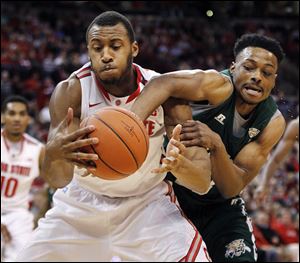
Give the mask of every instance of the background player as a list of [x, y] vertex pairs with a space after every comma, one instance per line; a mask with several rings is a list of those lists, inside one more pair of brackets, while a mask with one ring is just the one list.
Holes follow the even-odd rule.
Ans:
[[[259, 202], [262, 202], [264, 198], [265, 198], [269, 191], [269, 184], [271, 179], [275, 172], [285, 160], [287, 156], [294, 147], [300, 147], [296, 144], [299, 139], [299, 116], [297, 118], [289, 122], [287, 128], [283, 137], [280, 141], [268, 160], [262, 171], [261, 177], [259, 179], [259, 183], [255, 193], [257, 198]], [[298, 153], [298, 160], [299, 158], [299, 151]]]
[[2, 114], [4, 126], [1, 130], [1, 257], [3, 261], [12, 261], [20, 250], [24, 244], [28, 242], [34, 228], [33, 215], [29, 210], [30, 189], [34, 179], [39, 176], [41, 166], [44, 156], [44, 148], [43, 144], [31, 136], [25, 133], [25, 131], [29, 123], [30, 118], [28, 114], [29, 109], [27, 101], [23, 97], [17, 96], [12, 96], [5, 99], [2, 105]]

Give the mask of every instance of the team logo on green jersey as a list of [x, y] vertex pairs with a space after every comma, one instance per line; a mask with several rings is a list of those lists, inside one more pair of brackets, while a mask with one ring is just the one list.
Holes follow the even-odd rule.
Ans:
[[248, 134], [250, 138], [252, 138], [256, 136], [257, 136], [260, 131], [261, 130], [259, 130], [255, 128], [249, 128]]
[[225, 257], [228, 258], [238, 257], [245, 253], [246, 251], [250, 253], [251, 253], [251, 249], [245, 244], [244, 239], [238, 239], [233, 241], [227, 245], [226, 246], [227, 251], [226, 249]]

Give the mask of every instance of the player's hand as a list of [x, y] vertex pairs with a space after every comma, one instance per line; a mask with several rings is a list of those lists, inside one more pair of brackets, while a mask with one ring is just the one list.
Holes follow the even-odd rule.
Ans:
[[1, 234], [3, 238], [5, 243], [9, 243], [12, 239], [11, 235], [6, 226], [7, 225], [5, 225], [1, 223]]
[[57, 160], [65, 160], [69, 162], [77, 165], [81, 167], [93, 169], [93, 161], [98, 160], [98, 155], [90, 153], [83, 152], [81, 149], [85, 146], [96, 144], [99, 142], [98, 138], [86, 138], [84, 137], [95, 129], [95, 127], [91, 125], [86, 127], [80, 128], [73, 132], [69, 132], [69, 128], [73, 120], [73, 111], [70, 107], [66, 116], [56, 129], [52, 131], [51, 138], [48, 142], [46, 146], [46, 153], [49, 158], [54, 161]]
[[182, 126], [179, 123], [174, 129], [172, 135], [172, 137], [169, 142], [167, 146], [166, 152], [166, 156], [162, 161], [162, 166], [158, 168], [153, 169], [152, 172], [155, 173], [163, 173], [176, 170], [180, 167], [185, 158], [183, 155], [185, 151], [185, 147], [180, 141], [180, 134]]
[[194, 146], [198, 146], [203, 147], [210, 151], [214, 150], [216, 146], [220, 141], [221, 140], [219, 135], [213, 131], [205, 124], [199, 121], [189, 120], [185, 122], [184, 122], [182, 126], [182, 130], [180, 135], [180, 139], [182, 144], [187, 147]]

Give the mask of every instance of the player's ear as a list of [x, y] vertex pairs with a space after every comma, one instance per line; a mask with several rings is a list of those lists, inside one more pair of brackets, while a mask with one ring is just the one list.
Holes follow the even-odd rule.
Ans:
[[231, 64], [230, 69], [230, 73], [232, 73], [235, 68], [235, 63], [234, 60]]
[[132, 43], [132, 56], [135, 57], [138, 55], [139, 49], [138, 43], [135, 41]]

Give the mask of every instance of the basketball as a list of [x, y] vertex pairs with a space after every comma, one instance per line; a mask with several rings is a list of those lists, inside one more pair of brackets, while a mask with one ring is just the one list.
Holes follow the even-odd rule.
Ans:
[[137, 115], [130, 111], [119, 107], [105, 107], [84, 119], [81, 123], [81, 127], [84, 127], [88, 125], [94, 125], [96, 129], [87, 136], [90, 137], [96, 137], [100, 140], [97, 144], [83, 148], [83, 152], [96, 153], [99, 157], [98, 161], [94, 161], [96, 167], [96, 171], [89, 171], [94, 175], [106, 180], [115, 180], [124, 178], [132, 174], [141, 167], [147, 156], [149, 145], [149, 138], [144, 125]]

